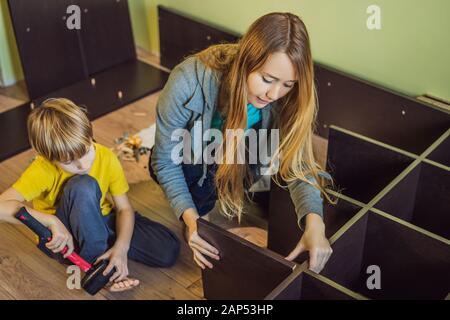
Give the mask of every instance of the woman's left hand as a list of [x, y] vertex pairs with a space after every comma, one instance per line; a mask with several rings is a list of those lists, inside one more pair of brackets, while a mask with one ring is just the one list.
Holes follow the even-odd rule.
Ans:
[[306, 223], [305, 232], [296, 246], [290, 254], [285, 259], [292, 261], [301, 253], [307, 251], [309, 252], [309, 269], [316, 273], [320, 273], [324, 267], [331, 255], [332, 251], [329, 241], [325, 236], [325, 227], [322, 218], [316, 214], [308, 214], [306, 218]]
[[119, 282], [126, 278], [129, 274], [128, 267], [128, 260], [127, 256], [129, 250], [122, 246], [116, 244], [112, 247], [96, 260], [95, 264], [96, 264], [103, 260], [109, 260], [109, 263], [103, 273], [106, 276], [115, 266], [116, 272], [111, 276], [110, 281], [113, 282]]

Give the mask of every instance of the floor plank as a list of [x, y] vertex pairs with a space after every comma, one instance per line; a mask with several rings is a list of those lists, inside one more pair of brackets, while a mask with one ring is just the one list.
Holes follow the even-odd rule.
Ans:
[[92, 297], [82, 290], [69, 290], [66, 285], [67, 278], [66, 267], [49, 258], [37, 248], [30, 240], [26, 238], [16, 229], [10, 225], [4, 223], [0, 225], [0, 231], [2, 235], [2, 240], [0, 243], [0, 272], [1, 286], [15, 299], [104, 299], [102, 295]]
[[0, 300], [12, 300], [15, 298], [9, 294], [6, 289], [5, 290], [1, 284], [0, 285]]
[[170, 269], [162, 269], [162, 271], [181, 285], [186, 288], [196, 281], [201, 277], [200, 269], [195, 264], [192, 257], [192, 252], [183, 238], [182, 233], [182, 224], [176, 218], [165, 196], [159, 186], [152, 180], [132, 186], [129, 195], [130, 199], [135, 210], [147, 217], [168, 227], [175, 233], [180, 240], [181, 244], [180, 252], [180, 256], [175, 266]]
[[188, 288], [193, 294], [202, 299], [204, 299], [203, 287], [203, 283], [201, 277], [199, 280], [195, 282], [190, 286]]
[[135, 289], [121, 293], [104, 293], [107, 298], [112, 300], [115, 299], [138, 300], [148, 299], [167, 300], [181, 299], [192, 300], [196, 300], [200, 299], [187, 289], [171, 278], [160, 269], [152, 268], [133, 261], [129, 261], [130, 275], [140, 280], [140, 285]]
[[4, 191], [9, 187], [19, 178], [22, 173], [28, 166], [31, 162], [34, 156], [34, 152], [30, 149], [19, 154], [4, 161], [0, 162], [0, 192]]
[[0, 95], [0, 113], [3, 112], [7, 111], [20, 105], [24, 103], [25, 101], [20, 100], [9, 97], [2, 95]]

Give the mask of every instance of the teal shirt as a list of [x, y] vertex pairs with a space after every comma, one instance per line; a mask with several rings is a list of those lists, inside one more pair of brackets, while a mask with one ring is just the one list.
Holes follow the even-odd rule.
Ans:
[[[262, 120], [261, 110], [255, 107], [251, 104], [249, 103], [247, 106], [247, 129], [251, 128], [255, 125]], [[219, 110], [216, 110], [213, 115], [213, 117], [211, 123], [211, 128], [213, 128], [221, 130], [223, 125], [223, 120], [220, 115], [218, 111]]]

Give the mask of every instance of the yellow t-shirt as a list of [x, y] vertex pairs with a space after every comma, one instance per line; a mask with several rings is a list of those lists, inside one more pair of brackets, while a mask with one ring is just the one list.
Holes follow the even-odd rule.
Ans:
[[[67, 179], [74, 175], [65, 171], [41, 156], [37, 156], [17, 181], [13, 184], [13, 188], [17, 191], [28, 201], [32, 200], [34, 209], [44, 213], [55, 214], [58, 198]], [[106, 215], [110, 213], [113, 205], [106, 197], [107, 191], [113, 196], [117, 196], [126, 193], [129, 189], [122, 167], [116, 155], [108, 148], [97, 143], [95, 143], [96, 152], [94, 161], [88, 174], [97, 180], [101, 190], [102, 196], [100, 203], [102, 214]]]

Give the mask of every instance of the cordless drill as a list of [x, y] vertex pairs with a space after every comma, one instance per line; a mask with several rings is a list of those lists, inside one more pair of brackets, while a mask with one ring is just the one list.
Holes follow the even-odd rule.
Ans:
[[[81, 282], [81, 287], [87, 292], [92, 295], [94, 295], [104, 287], [108, 283], [110, 278], [115, 271], [115, 267], [105, 276], [103, 273], [109, 262], [107, 260], [103, 260], [99, 263], [93, 266], [73, 251], [67, 258], [86, 273]], [[35, 233], [36, 233], [42, 242], [46, 243], [52, 240], [52, 235], [49, 229], [48, 229], [27, 212], [26, 207], [22, 207], [14, 217], [19, 220]], [[68, 248], [67, 246], [60, 252], [63, 256], [67, 252]]]

